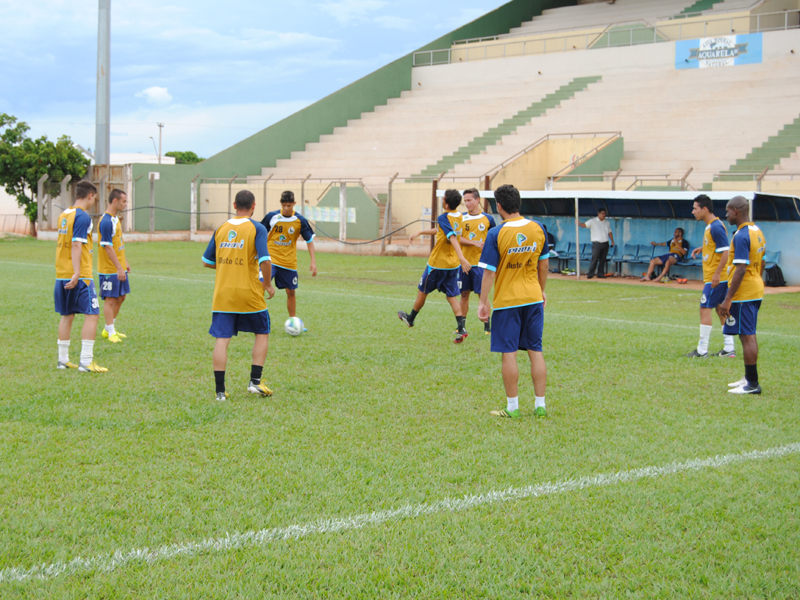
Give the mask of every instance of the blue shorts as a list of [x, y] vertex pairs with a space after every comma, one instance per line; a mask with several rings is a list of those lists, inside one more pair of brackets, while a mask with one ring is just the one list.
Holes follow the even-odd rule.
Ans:
[[492, 312], [492, 327], [490, 348], [492, 352], [513, 353], [519, 350], [530, 350], [538, 352], [542, 352], [542, 339], [544, 318], [543, 311], [543, 302], [514, 308], [496, 309]]
[[297, 289], [298, 285], [298, 271], [272, 265], [271, 276], [275, 282], [275, 286], [279, 289]]
[[237, 335], [240, 332], [249, 332], [257, 334], [270, 334], [271, 323], [268, 310], [255, 313], [228, 313], [216, 312], [212, 313], [212, 323], [208, 333], [216, 338], [230, 338]]
[[104, 274], [99, 275], [101, 291], [99, 296], [103, 299], [110, 298], [116, 298], [121, 296], [125, 296], [130, 293], [130, 274], [128, 273], [125, 281], [120, 282], [117, 273], [108, 275]]
[[756, 335], [757, 315], [761, 304], [761, 300], [752, 301], [732, 302], [730, 309], [730, 316], [727, 318], [723, 327], [723, 334], [728, 335]]
[[481, 286], [484, 269], [477, 266], [472, 266], [469, 272], [465, 274], [462, 269], [458, 269], [461, 286], [461, 292], [469, 292], [471, 291], [479, 295], [481, 292]]
[[460, 296], [461, 288], [461, 281], [459, 277], [460, 267], [455, 269], [435, 269], [427, 265], [418, 285], [419, 291], [428, 294], [437, 289], [448, 297], [455, 297]]
[[668, 253], [657, 257], [661, 262], [665, 266], [669, 258], [674, 257], [676, 261], [680, 261], [680, 256], [676, 253]]
[[95, 315], [99, 315], [99, 305], [93, 279], [80, 279], [75, 288], [68, 290], [64, 287], [70, 280], [55, 280], [54, 297], [55, 311], [62, 315], [71, 315], [76, 314]]
[[714, 308], [724, 301], [728, 290], [727, 282], [720, 282], [716, 288], [712, 288], [712, 284], [708, 281], [703, 287], [700, 305], [701, 308]]

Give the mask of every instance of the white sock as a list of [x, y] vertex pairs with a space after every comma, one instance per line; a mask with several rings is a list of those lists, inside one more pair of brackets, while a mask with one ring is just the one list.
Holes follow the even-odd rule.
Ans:
[[545, 398], [544, 396], [538, 397], [540, 396], [535, 396], [535, 408], [546, 408], [545, 402]]
[[69, 362], [69, 352], [70, 340], [60, 340], [60, 338], [57, 342], [58, 348], [58, 358], [59, 362], [64, 363]]
[[724, 335], [724, 352], [733, 352], [735, 349], [734, 340], [734, 336], [730, 335]]
[[95, 342], [94, 340], [82, 340], [82, 345], [80, 361], [80, 366], [88, 366], [93, 360], [93, 349]]
[[113, 322], [110, 324], [105, 325], [105, 329], [109, 335], [109, 336], [114, 335], [115, 335], [115, 326]]
[[516, 397], [507, 397], [507, 411], [512, 412], [518, 410], [518, 396]]
[[700, 354], [707, 354], [708, 350], [709, 343], [710, 337], [713, 327], [700, 324], [700, 336], [697, 348], [697, 352]]

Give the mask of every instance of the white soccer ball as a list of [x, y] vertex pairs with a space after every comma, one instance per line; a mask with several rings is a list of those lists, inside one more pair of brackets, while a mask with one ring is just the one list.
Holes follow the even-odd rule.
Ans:
[[301, 319], [295, 316], [296, 317], [289, 317], [284, 324], [284, 329], [286, 333], [292, 336], [298, 336], [302, 333], [304, 329], [304, 325]]

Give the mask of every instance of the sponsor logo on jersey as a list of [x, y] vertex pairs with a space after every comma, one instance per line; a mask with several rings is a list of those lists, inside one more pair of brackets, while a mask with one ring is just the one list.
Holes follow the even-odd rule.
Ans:
[[479, 224], [478, 228], [480, 231], [484, 231], [486, 228], [485, 224], [481, 223], [482, 224]]
[[295, 230], [294, 227], [290, 227], [288, 230], [288, 232], [290, 235], [294, 234]]
[[516, 236], [516, 240], [517, 246], [522, 246], [527, 239], [527, 238], [524, 234], [520, 233], [519, 232]]
[[729, 315], [729, 316], [726, 320], [725, 324], [730, 327], [734, 327], [736, 324], [736, 319], [731, 315]]
[[67, 220], [66, 218], [62, 218], [61, 224], [61, 228], [67, 228]]
[[220, 243], [220, 249], [244, 249], [244, 240], [237, 242], [224, 242]]
[[701, 299], [701, 303], [705, 304], [707, 301], [707, 296], [704, 294], [702, 294]]
[[475, 233], [474, 232], [470, 232], [468, 239], [473, 240], [477, 237]]
[[281, 234], [278, 239], [278, 240], [274, 242], [275, 245], [280, 246], [291, 246], [292, 242], [282, 234]]
[[231, 230], [228, 234], [228, 241], [231, 242], [237, 237], [237, 233], [235, 230]]

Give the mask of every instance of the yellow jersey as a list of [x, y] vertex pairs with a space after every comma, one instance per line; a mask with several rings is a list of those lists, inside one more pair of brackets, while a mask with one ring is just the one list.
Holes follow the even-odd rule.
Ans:
[[216, 276], [212, 308], [212, 312], [236, 313], [240, 314], [261, 312], [267, 309], [264, 297], [264, 290], [258, 276], [261, 263], [270, 259], [267, 249], [267, 233], [264, 227], [256, 221], [246, 218], [232, 218], [215, 231], [202, 258], [206, 264], [216, 265]]
[[727, 263], [727, 276], [730, 283], [736, 265], [743, 264], [747, 265], [744, 276], [732, 299], [733, 302], [745, 302], [763, 299], [764, 287], [762, 276], [762, 266], [766, 249], [766, 242], [762, 231], [752, 221], [741, 225], [733, 235]]
[[[485, 241], [489, 230], [496, 226], [495, 220], [492, 216], [485, 213], [481, 213], [477, 215], [471, 215], [465, 212], [462, 217], [462, 232], [461, 236], [471, 241]], [[462, 251], [464, 256], [471, 266], [477, 266], [480, 260], [482, 248], [476, 246], [466, 245], [462, 245]]]
[[[702, 254], [703, 278], [704, 283], [710, 283], [718, 267], [721, 260], [721, 254], [729, 249], [728, 237], [726, 228], [719, 218], [715, 218], [706, 226], [703, 239]], [[720, 274], [720, 282], [725, 282], [728, 280], [727, 271], [724, 267]]]
[[79, 277], [83, 279], [93, 279], [92, 262], [92, 253], [93, 249], [92, 234], [93, 224], [91, 218], [86, 211], [79, 207], [72, 206], [61, 213], [58, 219], [58, 230], [56, 260], [56, 278], [62, 280], [70, 280], [73, 275], [72, 255], [71, 250], [73, 241], [82, 243]]
[[446, 270], [456, 269], [460, 266], [457, 254], [449, 239], [453, 235], [457, 236], [461, 235], [462, 215], [460, 212], [442, 213], [437, 219], [437, 232], [435, 238], [434, 247], [428, 259], [428, 266], [435, 269]]
[[106, 212], [101, 219], [98, 226], [99, 238], [98, 273], [101, 275], [111, 275], [117, 273], [117, 269], [109, 257], [105, 247], [112, 247], [120, 264], [124, 270], [126, 266], [126, 260], [124, 243], [122, 237], [122, 228], [119, 218]]
[[549, 249], [546, 229], [541, 223], [521, 217], [517, 217], [503, 222], [497, 227], [489, 231], [478, 266], [496, 272], [493, 310], [498, 310], [540, 303], [544, 300], [538, 277], [538, 262], [549, 258]]
[[309, 223], [302, 215], [295, 212], [289, 217], [282, 216], [280, 211], [274, 211], [267, 214], [261, 222], [268, 233], [268, 249], [273, 265], [292, 270], [297, 270], [297, 239], [301, 236], [308, 243], [313, 242], [315, 235]]

